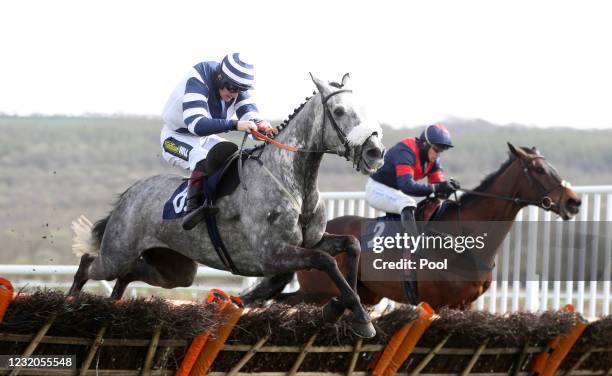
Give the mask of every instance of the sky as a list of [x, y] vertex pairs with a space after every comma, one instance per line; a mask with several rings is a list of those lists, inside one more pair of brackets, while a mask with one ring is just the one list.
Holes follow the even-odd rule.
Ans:
[[464, 0], [396, 1], [216, 1], [70, 1], [66, 0], [40, 1], [4, 1], [0, 6], [0, 112], [11, 114], [112, 114], [159, 115], [172, 89], [196, 62], [221, 59], [227, 52], [240, 51], [256, 65], [256, 99], [262, 114], [271, 119], [283, 119], [315, 89], [307, 72], [328, 80], [339, 80], [344, 73], [351, 72], [353, 90], [377, 119], [396, 127], [423, 125], [454, 117], [483, 119], [498, 124], [517, 123], [545, 127], [612, 128], [611, 98], [612, 82], [612, 3], [607, 1]]

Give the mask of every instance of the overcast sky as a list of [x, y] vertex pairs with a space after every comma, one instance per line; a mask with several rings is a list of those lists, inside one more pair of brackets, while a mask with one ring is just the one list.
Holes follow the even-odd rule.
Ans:
[[396, 126], [426, 124], [450, 117], [479, 118], [500, 124], [517, 123], [541, 126], [612, 127], [612, 3], [605, 1], [395, 1], [277, 1], [81, 1], [34, 1], [20, 0], [1, 3], [0, 36], [2, 52], [0, 60], [0, 112], [25, 115], [33, 113], [52, 114], [115, 113], [159, 115], [169, 93], [191, 66], [200, 61], [219, 60], [229, 51], [245, 51], [256, 65], [258, 104], [263, 114], [272, 119], [284, 118], [315, 89], [308, 75], [309, 70], [328, 80], [339, 80], [342, 74], [350, 71], [356, 93], [362, 94], [369, 110], [381, 120]]

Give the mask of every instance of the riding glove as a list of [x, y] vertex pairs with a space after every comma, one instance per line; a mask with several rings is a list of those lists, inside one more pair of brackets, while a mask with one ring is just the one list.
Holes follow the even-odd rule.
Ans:
[[450, 181], [445, 181], [433, 184], [434, 194], [438, 197], [447, 198], [460, 187], [459, 183], [453, 180], [448, 180]]

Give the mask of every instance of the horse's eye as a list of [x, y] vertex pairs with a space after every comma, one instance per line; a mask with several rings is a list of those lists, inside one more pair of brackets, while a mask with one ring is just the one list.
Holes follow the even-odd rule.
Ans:
[[540, 174], [544, 174], [545, 172], [545, 171], [543, 167], [537, 167], [536, 170], [537, 173]]
[[345, 112], [344, 108], [340, 107], [339, 107], [333, 110], [334, 115], [337, 117], [342, 117], [345, 113]]

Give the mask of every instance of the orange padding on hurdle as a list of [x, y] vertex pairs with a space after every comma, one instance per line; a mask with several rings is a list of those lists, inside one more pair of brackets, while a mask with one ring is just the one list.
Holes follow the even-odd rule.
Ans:
[[205, 375], [212, 365], [217, 356], [242, 314], [244, 308], [231, 304], [227, 304], [221, 314], [224, 318], [224, 324], [220, 326], [213, 336], [207, 341], [191, 371], [190, 376], [196, 376]]
[[0, 278], [0, 321], [2, 321], [7, 310], [13, 299], [13, 294], [14, 290], [12, 284], [7, 280], [3, 278]]
[[[535, 375], [546, 376], [550, 376], [554, 375], [563, 360], [569, 352], [575, 343], [582, 334], [588, 325], [589, 324], [579, 322], [566, 333], [558, 336], [548, 342], [547, 349], [543, 352], [535, 356], [530, 367]], [[562, 311], [574, 312], [574, 307], [570, 304], [569, 304], [562, 308]]]
[[[203, 351], [209, 342], [210, 333], [206, 332], [197, 336], [193, 341], [187, 351], [175, 376], [185, 376], [197, 374], [203, 374], [202, 367], [202, 362], [200, 359]], [[242, 308], [242, 303], [239, 298], [233, 296], [231, 297], [220, 289], [213, 289], [208, 292], [206, 300], [207, 304], [216, 304], [217, 313], [215, 315], [215, 320], [223, 320], [227, 315], [228, 306], [232, 306], [232, 302]], [[227, 321], [221, 326], [225, 326], [229, 323]], [[211, 364], [214, 359], [212, 357]]]
[[427, 303], [423, 302], [417, 306], [419, 313], [419, 317], [415, 320], [405, 325], [395, 333], [381, 354], [376, 360], [372, 372], [372, 376], [390, 376], [395, 374], [411, 353], [421, 337], [437, 316], [432, 308]]

